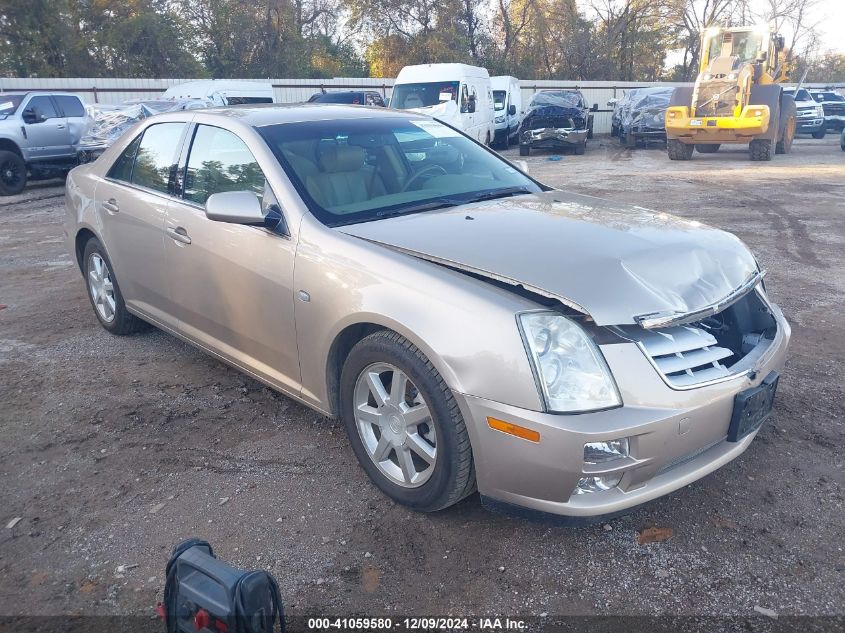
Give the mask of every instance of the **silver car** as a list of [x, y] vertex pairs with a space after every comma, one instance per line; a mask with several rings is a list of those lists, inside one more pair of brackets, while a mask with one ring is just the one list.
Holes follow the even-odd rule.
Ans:
[[353, 450], [373, 483], [396, 501], [423, 512], [448, 507], [478, 489], [487, 507], [585, 518], [620, 512], [684, 486], [729, 462], [749, 446], [771, 409], [791, 330], [778, 308], [768, 300], [756, 259], [736, 237], [693, 221], [552, 189], [450, 127], [411, 113], [344, 106], [271, 106], [189, 111], [160, 115], [141, 122], [93, 163], [74, 169], [67, 182], [67, 235], [98, 320], [112, 334], [133, 334], [148, 322], [191, 343], [266, 384], [344, 424]]

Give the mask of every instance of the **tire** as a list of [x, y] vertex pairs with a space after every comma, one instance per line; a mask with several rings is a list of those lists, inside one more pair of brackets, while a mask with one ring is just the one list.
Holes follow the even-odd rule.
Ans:
[[694, 146], [685, 144], [676, 139], [669, 139], [667, 142], [667, 152], [670, 160], [686, 161], [691, 160], [693, 154]]
[[773, 153], [773, 144], [771, 139], [753, 139], [750, 143], [749, 148], [750, 160], [755, 161], [771, 161]]
[[587, 139], [589, 140], [593, 139], [593, 121], [591, 118], [590, 123], [588, 128]]
[[489, 130], [486, 134], [485, 141], [485, 145], [486, 147], [490, 147], [491, 145], [491, 136]]
[[[340, 384], [341, 417], [354, 452], [362, 467], [377, 487], [396, 502], [420, 512], [432, 512], [451, 506], [475, 491], [475, 475], [473, 457], [467, 428], [453, 395], [435, 368], [419, 349], [398, 333], [382, 330], [364, 338], [352, 348], [343, 366]], [[391, 403], [397, 371], [407, 379], [401, 398], [401, 406]], [[429, 415], [421, 418], [405, 418], [404, 411], [410, 406], [412, 410], [422, 406]], [[422, 446], [429, 452], [433, 450], [433, 463], [420, 457], [421, 453], [409, 448]], [[400, 453], [413, 457], [412, 463], [403, 469]], [[374, 381], [378, 381], [383, 404], [379, 406], [374, 389]], [[366, 408], [369, 412], [365, 416], [358, 412]], [[382, 459], [371, 456], [380, 451]], [[413, 427], [413, 435], [405, 430]], [[424, 420], [416, 425], [416, 419]]]
[[826, 126], [824, 126], [818, 130], [814, 132], [812, 132], [812, 138], [819, 140], [824, 138], [826, 134], [827, 130], [826, 131]]
[[[104, 329], [115, 335], [129, 335], [147, 329], [148, 325], [142, 320], [127, 311], [112, 265], [100, 242], [95, 238], [91, 238], [87, 243], [84, 250], [82, 270], [86, 284], [87, 293], [96, 317]], [[96, 285], [98, 275], [104, 284], [100, 286]], [[111, 302], [107, 296], [109, 284], [111, 288]], [[98, 267], [101, 272], [97, 273]]]
[[523, 144], [519, 144], [519, 152], [520, 156], [529, 156], [530, 154], [530, 145]]
[[720, 149], [720, 144], [696, 144], [695, 149], [700, 153], [706, 154], [711, 153], [715, 153]]
[[0, 152], [0, 195], [5, 196], [17, 195], [23, 191], [27, 183], [27, 167], [21, 156], [14, 152], [5, 150]]
[[508, 150], [510, 146], [510, 128], [507, 128], [505, 136], [505, 138], [502, 145], [504, 150]]
[[790, 117], [787, 121], [784, 130], [783, 135], [776, 145], [775, 150], [776, 154], [788, 154], [791, 150], [794, 140], [796, 123], [794, 117]]
[[631, 132], [629, 132], [623, 136], [622, 139], [626, 148], [631, 149], [636, 149], [637, 145], [637, 137]]
[[575, 155], [584, 155], [586, 150], [586, 141], [583, 142], [576, 145], [575, 144], [574, 151]]

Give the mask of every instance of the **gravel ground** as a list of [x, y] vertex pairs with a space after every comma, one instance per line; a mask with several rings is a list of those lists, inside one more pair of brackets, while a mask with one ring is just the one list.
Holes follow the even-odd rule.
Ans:
[[[418, 515], [393, 504], [371, 485], [356, 461], [339, 426], [159, 331], [119, 339], [99, 328], [62, 238], [63, 190], [56, 182], [31, 187], [22, 195], [0, 201], [0, 415], [0, 614], [147, 614], [161, 596], [164, 566], [171, 546], [192, 534], [211, 540], [220, 557], [238, 566], [268, 568], [279, 580], [290, 612], [348, 614], [606, 614], [755, 615], [755, 605], [783, 615], [845, 615], [843, 372], [845, 309], [845, 156], [832, 136], [823, 141], [798, 140], [791, 154], [763, 164], [748, 162], [745, 150], [725, 150], [684, 163], [669, 163], [663, 148], [625, 150], [606, 138], [592, 141], [585, 156], [566, 155], [558, 162], [539, 152], [528, 159], [533, 176], [557, 187], [675, 213], [732, 231], [746, 241], [769, 272], [767, 288], [793, 325], [793, 342], [774, 414], [745, 455], [708, 477], [609, 524], [576, 529], [551, 527], [487, 513], [476, 496], [435, 515]], [[640, 546], [636, 535], [648, 527], [672, 528], [672, 539]]]

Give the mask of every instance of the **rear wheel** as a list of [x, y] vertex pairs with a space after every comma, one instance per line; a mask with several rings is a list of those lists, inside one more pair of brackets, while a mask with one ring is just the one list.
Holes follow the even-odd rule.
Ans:
[[772, 148], [773, 144], [771, 139], [755, 139], [750, 142], [749, 148], [750, 160], [755, 161], [772, 161]]
[[520, 144], [519, 148], [519, 152], [520, 156], [529, 156], [530, 154], [530, 146], [526, 144]]
[[100, 242], [93, 237], [86, 244], [83, 257], [83, 270], [88, 291], [88, 295], [96, 316], [103, 328], [115, 335], [127, 335], [143, 330], [148, 326], [145, 322], [128, 312], [126, 307], [111, 264]]
[[695, 147], [696, 151], [704, 154], [711, 153], [715, 153], [720, 149], [720, 144], [696, 144]]
[[670, 160], [675, 160], [686, 161], [691, 160], [693, 154], [694, 146], [685, 144], [676, 139], [669, 139], [667, 142], [667, 150]]
[[796, 126], [796, 122], [794, 117], [790, 117], [787, 121], [785, 126], [783, 135], [776, 145], [776, 154], [788, 154], [791, 150], [794, 138]]
[[419, 511], [432, 512], [452, 505], [475, 491], [474, 465], [467, 429], [454, 397], [438, 372], [421, 351], [399, 334], [385, 330], [370, 335], [354, 346], [343, 367], [341, 379], [341, 415], [352, 447], [361, 465], [375, 484], [386, 494], [397, 502]]
[[27, 181], [27, 170], [26, 165], [21, 156], [14, 152], [8, 151], [0, 151], [0, 195], [6, 196], [19, 194], [25, 188]]

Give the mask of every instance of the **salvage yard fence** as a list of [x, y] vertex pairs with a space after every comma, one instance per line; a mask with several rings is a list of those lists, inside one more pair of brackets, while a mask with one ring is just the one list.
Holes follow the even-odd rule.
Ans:
[[[132, 99], [151, 99], [159, 97], [168, 87], [193, 80], [188, 78], [180, 79], [81, 78], [0, 78], [0, 92], [34, 90], [60, 90], [78, 94], [85, 103], [115, 104]], [[578, 81], [562, 80], [520, 80], [523, 102], [527, 103], [533, 94], [538, 90], [576, 88], [581, 90], [589, 104], [597, 103], [599, 110], [594, 117], [594, 132], [599, 133], [610, 133], [611, 108], [607, 105], [610, 99], [621, 96], [624, 92], [633, 88], [652, 86], [676, 87], [690, 84], [657, 82]], [[293, 103], [306, 101], [314, 92], [345, 90], [377, 90], [386, 98], [390, 96], [394, 82], [393, 78], [335, 78], [329, 79], [244, 79], [273, 85], [275, 101], [281, 103]], [[807, 87], [827, 87], [812, 84]]]

